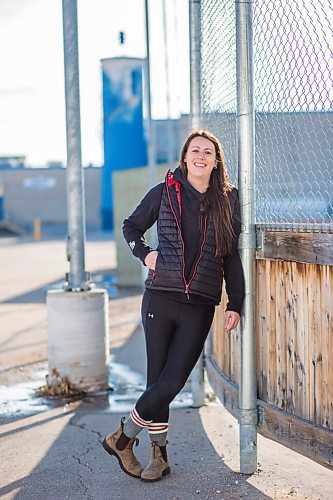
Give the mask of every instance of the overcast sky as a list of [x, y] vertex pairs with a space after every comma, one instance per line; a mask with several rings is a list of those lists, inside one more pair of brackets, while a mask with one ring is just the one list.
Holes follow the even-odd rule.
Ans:
[[[26, 155], [28, 165], [43, 166], [49, 161], [66, 161], [64, 84], [62, 22], [62, 0], [0, 0], [0, 155]], [[102, 98], [101, 59], [116, 56], [146, 57], [145, 43], [144, 0], [78, 0], [82, 148], [83, 164], [93, 163], [99, 166], [103, 161], [102, 130]], [[189, 111], [188, 17], [187, 0], [166, 0], [169, 67], [171, 78], [171, 105], [172, 117]], [[152, 0], [150, 4], [152, 87], [152, 111], [155, 118], [167, 117], [163, 32], [162, 0]], [[126, 31], [126, 44], [121, 47], [118, 41], [118, 31]]]

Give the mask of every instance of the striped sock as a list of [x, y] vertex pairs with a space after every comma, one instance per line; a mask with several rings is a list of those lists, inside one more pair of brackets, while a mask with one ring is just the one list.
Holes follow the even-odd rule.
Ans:
[[159, 423], [153, 422], [148, 425], [148, 430], [151, 441], [152, 441], [156, 442], [158, 446], [165, 446], [166, 444], [167, 435], [168, 427], [168, 423]]
[[135, 408], [133, 408], [128, 418], [124, 423], [123, 431], [125, 435], [129, 438], [134, 438], [143, 428], [148, 427], [148, 425], [152, 422], [150, 421], [146, 421], [141, 418]]

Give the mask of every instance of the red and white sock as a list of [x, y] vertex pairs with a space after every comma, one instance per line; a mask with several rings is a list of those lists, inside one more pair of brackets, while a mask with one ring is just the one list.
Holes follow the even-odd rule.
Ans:
[[136, 436], [143, 428], [147, 428], [151, 423], [153, 421], [147, 421], [141, 418], [135, 408], [133, 408], [128, 418], [124, 423], [123, 431], [124, 433], [127, 437], [132, 438]]
[[148, 425], [148, 430], [151, 441], [155, 441], [159, 446], [164, 446], [166, 445], [166, 441], [169, 424], [167, 423], [161, 423], [153, 422]]

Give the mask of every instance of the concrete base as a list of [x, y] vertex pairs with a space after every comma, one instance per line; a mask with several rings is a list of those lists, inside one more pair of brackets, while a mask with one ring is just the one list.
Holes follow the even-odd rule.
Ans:
[[55, 369], [62, 378], [67, 377], [72, 387], [77, 390], [88, 392], [106, 390], [108, 386], [109, 342], [109, 329], [108, 296], [107, 291], [103, 289], [95, 289], [84, 292], [74, 292], [59, 290], [48, 291], [47, 296], [48, 363], [50, 376]]

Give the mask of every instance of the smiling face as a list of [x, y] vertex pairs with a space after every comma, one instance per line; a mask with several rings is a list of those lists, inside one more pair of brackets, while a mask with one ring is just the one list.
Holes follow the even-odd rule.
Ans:
[[214, 143], [205, 137], [197, 136], [191, 140], [184, 158], [187, 168], [187, 175], [188, 181], [195, 180], [207, 181], [207, 185], [209, 182], [210, 176], [213, 169], [217, 164], [215, 148]]

